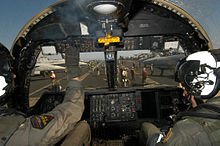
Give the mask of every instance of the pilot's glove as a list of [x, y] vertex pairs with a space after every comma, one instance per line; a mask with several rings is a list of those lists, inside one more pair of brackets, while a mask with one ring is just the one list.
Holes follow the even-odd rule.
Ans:
[[148, 140], [147, 138], [146, 146], [155, 146], [158, 142], [159, 144], [164, 136], [162, 133], [154, 133], [153, 135], [149, 136]]

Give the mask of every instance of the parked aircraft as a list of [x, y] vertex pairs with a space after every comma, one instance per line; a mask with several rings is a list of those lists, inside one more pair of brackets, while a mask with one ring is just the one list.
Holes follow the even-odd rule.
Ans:
[[153, 65], [153, 68], [157, 68], [161, 70], [160, 76], [161, 75], [163, 75], [165, 70], [170, 70], [174, 71], [177, 63], [181, 58], [185, 57], [185, 55], [183, 54], [176, 54], [178, 55], [162, 56], [158, 56], [144, 60], [143, 62], [145, 66], [149, 66]]
[[[41, 59], [40, 57], [35, 65], [34, 69], [32, 71], [32, 76], [37, 75], [41, 75], [45, 76], [46, 74], [47, 73], [51, 71], [59, 70], [63, 70], [65, 71], [66, 69], [65, 64], [65, 60], [63, 59], [49, 59], [45, 57], [41, 57]], [[80, 66], [87, 65], [87, 63], [83, 61], [79, 61], [79, 64]]]

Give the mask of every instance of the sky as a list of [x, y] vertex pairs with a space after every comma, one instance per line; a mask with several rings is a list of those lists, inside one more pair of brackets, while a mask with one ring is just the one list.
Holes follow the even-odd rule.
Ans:
[[0, 42], [4, 45], [9, 49], [10, 49], [15, 39], [19, 32], [28, 21], [37, 14], [49, 6], [59, 1], [60, 0], [0, 0]]
[[[19, 32], [28, 21], [34, 16], [49, 6], [61, 0], [0, 0], [0, 42], [4, 45], [9, 49], [11, 48], [12, 44], [16, 37]], [[220, 0], [168, 0], [179, 6], [185, 10], [189, 13], [201, 24], [208, 34], [210, 38], [212, 41], [214, 48], [220, 48], [220, 10], [219, 8], [220, 4]]]

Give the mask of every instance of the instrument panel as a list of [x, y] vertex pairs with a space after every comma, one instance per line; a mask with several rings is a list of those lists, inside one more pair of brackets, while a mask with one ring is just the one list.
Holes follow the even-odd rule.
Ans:
[[132, 89], [113, 91], [106, 90], [86, 91], [85, 94], [85, 106], [86, 108], [84, 112], [83, 119], [89, 120], [91, 124], [92, 123], [117, 123], [124, 122], [148, 120], [159, 121], [165, 119], [170, 115], [175, 114], [182, 110], [183, 110], [182, 95], [182, 90], [177, 87], [173, 88], [166, 88], [144, 89]]
[[141, 97], [135, 92], [124, 92], [116, 93], [112, 92], [112, 93], [101, 94], [89, 95], [90, 101], [90, 121], [99, 122], [114, 122], [127, 121], [131, 121], [136, 120], [137, 116], [137, 110], [140, 110], [140, 107], [138, 97]]

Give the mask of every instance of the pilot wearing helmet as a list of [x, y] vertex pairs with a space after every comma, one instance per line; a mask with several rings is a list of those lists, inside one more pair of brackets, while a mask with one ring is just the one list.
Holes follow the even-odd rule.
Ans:
[[12, 73], [11, 57], [9, 51], [4, 46], [0, 44], [0, 145], [12, 146], [17, 145], [30, 146], [35, 145], [33, 146], [40, 145], [40, 146], [47, 145], [54, 145], [66, 136], [65, 140], [63, 141], [62, 145], [80, 145], [89, 145], [90, 139], [90, 130], [88, 124], [84, 121], [79, 122], [81, 118], [84, 108], [84, 94], [81, 85], [78, 80], [77, 76], [68, 82], [66, 93], [63, 102], [59, 105], [55, 107], [52, 111], [39, 115], [35, 115], [28, 117], [24, 114], [19, 111], [12, 109], [6, 108], [6, 104], [9, 96], [13, 91], [12, 82], [15, 77]]
[[[216, 55], [218, 55], [220, 50], [213, 50], [212, 52], [204, 51], [194, 53], [183, 59], [177, 64], [176, 71], [175, 75], [178, 82], [180, 82], [184, 89], [184, 94], [191, 103], [193, 108], [187, 112], [180, 113], [178, 116], [182, 119], [175, 123], [173, 127], [169, 129], [166, 133], [161, 132], [156, 126], [152, 124], [147, 122], [143, 123], [141, 129], [140, 140], [143, 145], [154, 145], [158, 146], [161, 145], [174, 146], [178, 145], [191, 146], [210, 146], [208, 145], [216, 146], [220, 145], [220, 85], [220, 63], [217, 59]], [[218, 52], [217, 54], [214, 52]]]

